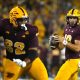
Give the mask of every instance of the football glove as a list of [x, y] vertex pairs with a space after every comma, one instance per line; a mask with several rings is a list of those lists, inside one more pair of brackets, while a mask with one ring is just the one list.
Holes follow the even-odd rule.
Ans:
[[26, 68], [26, 62], [19, 59], [13, 59], [13, 63], [14, 62], [20, 66], [24, 68], [25, 66]]
[[49, 44], [51, 49], [54, 49], [58, 47], [59, 43], [58, 35], [51, 35], [49, 39]]

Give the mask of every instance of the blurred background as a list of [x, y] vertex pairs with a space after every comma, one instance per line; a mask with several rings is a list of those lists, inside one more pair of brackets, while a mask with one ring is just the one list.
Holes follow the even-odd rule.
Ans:
[[[59, 49], [58, 48], [53, 51], [52, 52], [50, 48], [49, 47], [49, 42], [48, 44], [49, 38], [49, 36], [53, 33], [58, 32], [56, 33], [62, 36], [63, 36], [63, 29], [66, 22], [66, 17], [67, 11], [71, 9], [72, 8], [76, 8], [80, 9], [80, 4], [79, 2], [80, 0], [0, 0], [0, 19], [4, 18], [8, 18], [8, 14], [11, 8], [12, 8], [17, 5], [20, 5], [26, 9], [29, 15], [29, 17], [30, 21], [29, 19], [30, 24], [32, 24], [38, 27], [39, 33], [38, 40], [39, 38], [39, 48], [38, 53], [41, 59], [45, 65], [47, 69], [49, 76], [50, 80], [54, 78], [57, 72], [60, 67], [65, 61], [65, 48], [61, 50]], [[4, 52], [5, 48], [4, 46], [4, 48], [2, 47], [3, 48], [0, 47], [0, 55], [1, 53], [1, 49], [3, 53]], [[24, 75], [20, 78], [26, 79], [24, 78], [28, 78], [28, 76], [27, 75]], [[4, 42], [3, 41], [1, 37], [0, 44], [0, 45]]]

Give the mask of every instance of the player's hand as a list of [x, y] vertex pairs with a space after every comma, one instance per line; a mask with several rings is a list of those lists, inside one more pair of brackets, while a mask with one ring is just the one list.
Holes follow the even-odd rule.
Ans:
[[59, 42], [59, 36], [57, 35], [51, 35], [49, 38], [49, 42], [53, 41], [51, 42], [55, 43]]
[[66, 46], [68, 44], [68, 40], [67, 42], [66, 38], [59, 36], [59, 42]]
[[22, 67], [26, 67], [26, 62], [19, 59], [13, 59], [13, 63], [14, 62], [20, 66]]
[[64, 39], [64, 37], [60, 36], [58, 36], [58, 39], [60, 43], [63, 43]]

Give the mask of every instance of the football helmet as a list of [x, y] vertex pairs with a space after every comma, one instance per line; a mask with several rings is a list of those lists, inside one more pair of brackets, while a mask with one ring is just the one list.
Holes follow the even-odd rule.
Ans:
[[[73, 24], [71, 25], [79, 24], [80, 22], [80, 11], [77, 9], [71, 9], [67, 14], [66, 19], [68, 24]], [[75, 20], [68, 20], [70, 19], [77, 19]]]
[[23, 8], [19, 6], [15, 6], [17, 7], [12, 8], [9, 14], [10, 23], [14, 24], [12, 25], [16, 27], [19, 26], [23, 25], [29, 21], [29, 19], [27, 11]]

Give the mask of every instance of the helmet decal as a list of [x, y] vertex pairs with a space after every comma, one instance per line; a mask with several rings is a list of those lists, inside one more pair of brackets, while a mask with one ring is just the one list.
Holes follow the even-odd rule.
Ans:
[[72, 9], [72, 14], [73, 14], [75, 9]]
[[24, 10], [20, 7], [18, 5], [18, 7], [23, 13], [24, 16], [25, 14]]

